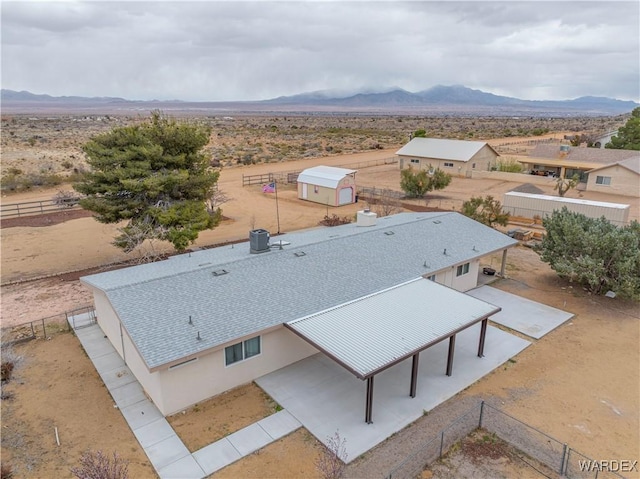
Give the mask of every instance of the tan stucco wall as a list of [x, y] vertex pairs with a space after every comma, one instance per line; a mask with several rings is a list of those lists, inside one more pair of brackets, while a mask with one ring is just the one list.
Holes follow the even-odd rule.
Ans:
[[[640, 176], [626, 168], [617, 165], [613, 165], [588, 174], [587, 191], [594, 191], [612, 194], [640, 197]], [[596, 180], [597, 176], [606, 176], [611, 177], [611, 181], [610, 185], [600, 185], [596, 184]]]
[[180, 411], [190, 406], [235, 387], [249, 382], [259, 377], [317, 353], [316, 349], [282, 326], [261, 336], [261, 355], [225, 367], [224, 348], [199, 357], [197, 361], [172, 369], [165, 368], [157, 372], [162, 389], [162, 414], [169, 415]]
[[[486, 144], [482, 149], [475, 154], [469, 161], [444, 160], [436, 158], [428, 158], [411, 156], [399, 155], [399, 168], [404, 169], [410, 166], [415, 169], [421, 169], [438, 168], [453, 176], [469, 176], [476, 171], [489, 171], [491, 164], [496, 163], [497, 156]], [[453, 163], [453, 167], [445, 167], [443, 163]], [[411, 163], [412, 160], [419, 160], [419, 163]], [[472, 167], [475, 163], [475, 168]]]

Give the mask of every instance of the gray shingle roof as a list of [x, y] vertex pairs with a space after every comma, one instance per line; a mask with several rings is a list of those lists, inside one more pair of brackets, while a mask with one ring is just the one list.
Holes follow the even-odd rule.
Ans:
[[413, 138], [412, 140], [395, 153], [396, 155], [423, 158], [428, 158], [459, 161], [467, 162], [485, 146], [488, 146], [486, 142], [445, 139], [421, 138]]
[[583, 162], [591, 162], [598, 165], [615, 163], [626, 159], [640, 156], [640, 152], [631, 150], [604, 149], [596, 148], [570, 147], [568, 152], [561, 151], [559, 145], [538, 144], [530, 153], [528, 157], [537, 158], [555, 159], [557, 160]]
[[[264, 330], [356, 299], [402, 283], [427, 273], [432, 273], [516, 244], [512, 238], [454, 212], [448, 213], [406, 213], [378, 219], [377, 226], [360, 228], [353, 224], [278, 236], [278, 240], [291, 242], [281, 250], [277, 248], [262, 254], [250, 254], [248, 243], [185, 254], [160, 262], [82, 277], [82, 282], [104, 291], [125, 328], [136, 345], [147, 365], [151, 369]], [[229, 273], [217, 276], [212, 273], [223, 269]], [[194, 324], [188, 325], [190, 315]], [[195, 339], [199, 330], [201, 339]]]
[[612, 167], [612, 166], [619, 165], [635, 173], [640, 174], [640, 152], [637, 152], [637, 156], [628, 158], [625, 160], [619, 161], [615, 163], [597, 168], [589, 171], [590, 173]]

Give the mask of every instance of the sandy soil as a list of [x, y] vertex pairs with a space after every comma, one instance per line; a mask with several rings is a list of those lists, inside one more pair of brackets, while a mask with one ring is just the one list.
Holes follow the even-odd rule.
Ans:
[[[507, 273], [510, 279], [499, 283], [497, 287], [577, 314], [573, 319], [540, 340], [506, 365], [353, 463], [347, 469], [347, 477], [381, 477], [426, 437], [459, 415], [461, 406], [483, 398], [595, 459], [639, 459], [640, 363], [639, 352], [640, 336], [638, 304], [592, 296], [560, 280], [530, 249], [518, 248], [509, 254]], [[62, 477], [86, 447], [116, 450], [130, 460], [132, 477], [153, 477], [153, 473], [137, 443], [74, 337], [64, 333], [49, 341], [39, 340], [15, 348], [26, 359], [16, 373], [17, 380], [2, 388], [15, 396], [2, 402], [3, 428], [2, 459], [23, 471], [18, 477]], [[2, 229], [2, 282], [84, 268], [123, 259], [123, 255], [109, 245], [114, 230], [89, 218], [80, 218], [44, 228], [20, 227]], [[262, 194], [259, 187], [241, 187], [241, 174], [294, 169], [292, 164], [276, 164], [223, 170], [219, 186], [234, 199], [223, 206], [228, 220], [215, 230], [202, 235], [197, 245], [205, 245], [246, 238], [247, 230], [258, 226], [276, 232], [275, 196]], [[90, 302], [90, 296], [71, 275], [2, 286], [2, 326], [48, 316]], [[313, 477], [317, 445], [303, 429], [220, 472], [220, 477]], [[498, 197], [518, 184], [488, 180], [470, 180], [455, 178], [449, 188], [430, 197], [429, 204], [447, 209], [474, 194], [493, 194]], [[279, 193], [281, 232], [315, 226], [327, 211], [324, 206], [296, 201], [294, 189], [282, 188]], [[397, 188], [400, 174], [393, 165], [364, 169], [357, 174], [360, 185]], [[316, 164], [343, 164], [391, 156], [387, 150], [322, 160], [309, 160], [295, 165], [296, 169]], [[193, 434], [193, 441], [203, 441], [204, 430], [187, 427], [183, 435]], [[222, 423], [216, 423], [218, 406], [212, 405], [211, 430], [223, 431]], [[352, 215], [362, 204], [335, 209], [339, 215]], [[61, 431], [62, 447], [56, 447], [53, 426]], [[201, 413], [193, 411], [185, 415], [194, 417]], [[638, 216], [637, 204], [631, 214]], [[226, 408], [227, 417], [235, 412]]]
[[202, 403], [197, 404], [186, 410], [166, 418], [191, 453], [203, 447], [266, 417], [276, 412], [278, 406], [267, 394], [254, 383], [250, 383], [233, 389]]

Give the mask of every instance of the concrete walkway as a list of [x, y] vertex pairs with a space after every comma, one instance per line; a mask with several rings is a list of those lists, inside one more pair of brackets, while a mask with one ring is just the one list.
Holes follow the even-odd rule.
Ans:
[[205, 447], [191, 454], [168, 422], [151, 401], [146, 396], [141, 386], [115, 350], [98, 325], [94, 324], [75, 330], [77, 336], [115, 402], [160, 478], [165, 479], [199, 479], [209, 475], [298, 429], [302, 424], [286, 410], [278, 412]]

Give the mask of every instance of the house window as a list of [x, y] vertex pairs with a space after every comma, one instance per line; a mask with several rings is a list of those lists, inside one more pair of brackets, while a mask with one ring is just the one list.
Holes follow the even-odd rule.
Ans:
[[314, 185], [314, 192], [315, 194], [319, 193], [319, 187], [318, 185]]
[[427, 277], [427, 279], [431, 281], [436, 281], [436, 275], [434, 274]]
[[472, 169], [476, 169], [476, 163], [472, 163]]
[[469, 273], [469, 271], [470, 263], [467, 263], [460, 265], [457, 267], [456, 276], [458, 276], [458, 277], [463, 275]]
[[260, 336], [258, 336], [232, 345], [225, 348], [225, 365], [227, 366], [248, 359], [261, 353], [261, 345]]
[[452, 162], [444, 162], [443, 166], [448, 168], [452, 168], [454, 167], [454, 163]]
[[611, 183], [611, 177], [605, 176], [597, 176], [596, 179], [596, 184], [601, 185], [610, 185]]
[[418, 159], [412, 159], [411, 158], [410, 163], [415, 164], [419, 164], [420, 162], [420, 160]]

